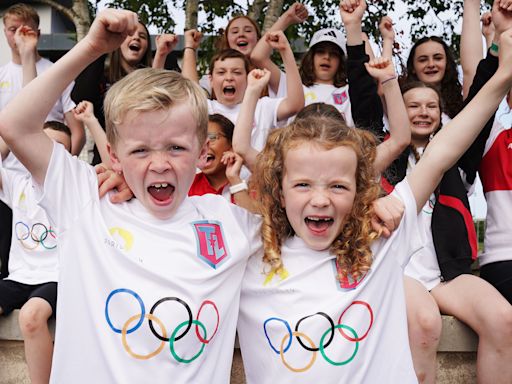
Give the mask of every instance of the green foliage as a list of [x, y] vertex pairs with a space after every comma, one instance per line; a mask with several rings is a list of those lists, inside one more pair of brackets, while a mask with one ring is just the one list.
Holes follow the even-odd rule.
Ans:
[[171, 10], [165, 2], [161, 0], [107, 0], [107, 6], [114, 8], [119, 8], [128, 9], [138, 14], [140, 21], [147, 25], [154, 25], [160, 33], [172, 31], [173, 28], [176, 24], [173, 19]]

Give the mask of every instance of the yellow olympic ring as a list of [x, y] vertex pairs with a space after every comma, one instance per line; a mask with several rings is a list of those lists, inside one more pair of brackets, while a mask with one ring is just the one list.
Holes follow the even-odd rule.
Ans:
[[[284, 345], [289, 337], [290, 337], [288, 333], [286, 333], [281, 343], [280, 350], [280, 356], [283, 363], [288, 369], [294, 372], [304, 372], [310, 369], [316, 360], [317, 355], [317, 351], [314, 351], [311, 359], [309, 363], [305, 367], [301, 368], [295, 368], [290, 365], [285, 361], [284, 354]], [[291, 336], [301, 337], [305, 339], [310, 345], [312, 349], [315, 349], [316, 347], [313, 341], [304, 333], [295, 331]]]
[[[128, 319], [124, 325], [122, 329], [122, 342], [125, 349], [128, 354], [133, 357], [137, 359], [143, 360], [147, 360], [155, 356], [161, 352], [165, 345], [165, 341], [161, 342], [159, 347], [154, 351], [146, 355], [142, 355], [134, 353], [128, 344], [126, 338], [128, 328], [131, 323], [136, 320], [140, 319], [141, 314], [137, 314]], [[167, 337], [166, 330], [163, 324], [160, 319], [155, 316], [151, 314], [146, 313], [144, 317], [157, 323], [161, 329], [165, 339]]]

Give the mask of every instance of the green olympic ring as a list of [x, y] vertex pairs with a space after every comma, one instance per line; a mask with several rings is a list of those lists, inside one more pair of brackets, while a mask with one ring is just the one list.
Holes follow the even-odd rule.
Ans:
[[[359, 342], [355, 340], [355, 348], [353, 353], [346, 361], [336, 362], [332, 360], [327, 356], [323, 347], [324, 340], [328, 333], [332, 332], [332, 328], [328, 328], [325, 332], [320, 339], [319, 348], [322, 355], [326, 361], [333, 365], [338, 366], [344, 365], [349, 363], [353, 360], [356, 355], [358, 351]], [[333, 328], [338, 329], [342, 328], [346, 329], [352, 333], [354, 340], [358, 338], [356, 331], [352, 328], [346, 325], [342, 324], [338, 324]]]
[[[197, 353], [189, 359], [185, 359], [178, 356], [174, 349], [174, 344], [176, 335], [181, 328], [190, 324], [188, 319], [177, 326], [173, 332], [169, 339], [170, 349], [172, 355], [178, 362], [183, 363], [190, 363], [199, 357], [203, 351], [205, 347], [206, 343], [201, 343], [201, 347], [198, 353]], [[202, 328], [204, 334], [203, 338], [205, 339], [207, 336], [207, 332], [206, 328], [203, 323], [198, 320], [192, 320], [192, 323]]]

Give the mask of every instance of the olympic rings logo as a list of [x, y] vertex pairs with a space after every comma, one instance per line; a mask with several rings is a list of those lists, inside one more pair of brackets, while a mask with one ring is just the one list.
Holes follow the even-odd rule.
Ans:
[[[177, 362], [186, 364], [190, 363], [199, 357], [202, 353], [206, 345], [209, 344], [216, 334], [220, 323], [220, 317], [218, 309], [215, 303], [210, 300], [204, 300], [200, 307], [194, 320], [189, 304], [177, 297], [165, 297], [155, 302], [147, 314], [146, 309], [143, 301], [139, 295], [132, 290], [125, 288], [120, 288], [112, 291], [108, 296], [105, 305], [105, 315], [107, 323], [112, 330], [116, 333], [121, 334], [123, 347], [130, 356], [136, 359], [143, 360], [147, 360], [159, 354], [164, 348], [167, 342], [169, 345], [170, 353]], [[129, 294], [135, 298], [140, 308], [140, 312], [128, 318], [121, 328], [115, 326], [112, 322], [109, 311], [109, 305], [114, 296], [123, 293]], [[135, 353], [128, 343], [127, 336], [140, 328], [144, 321], [147, 318], [150, 331], [160, 342], [156, 349], [146, 354]], [[154, 314], [156, 309], [165, 302], [173, 303], [177, 303], [184, 307], [187, 313], [188, 318], [175, 327], [170, 334], [161, 320]], [[176, 351], [176, 343], [184, 337], [191, 329], [194, 324], [195, 330], [195, 334], [201, 345], [199, 351], [189, 358], [180, 357]], [[211, 306], [215, 312], [216, 316], [216, 324], [213, 331], [208, 338], [208, 330], [204, 323], [199, 320], [202, 310], [207, 306]], [[155, 329], [155, 323], [158, 327], [158, 330]]]
[[43, 249], [50, 250], [56, 248], [57, 244], [56, 240], [57, 238], [55, 231], [51, 227], [47, 228], [45, 224], [37, 222], [38, 223], [33, 224], [31, 228], [25, 223], [19, 220], [15, 225], [15, 234], [22, 247], [28, 250], [34, 250], [40, 245]]
[[[318, 312], [305, 316], [298, 320], [294, 332], [287, 321], [277, 317], [273, 317], [266, 319], [263, 325], [265, 336], [271, 349], [280, 356], [282, 362], [291, 372], [304, 372], [310, 369], [316, 361], [318, 351], [325, 361], [332, 365], [337, 366], [345, 365], [353, 361], [359, 349], [359, 343], [367, 337], [374, 322], [374, 316], [372, 308], [367, 302], [361, 301], [353, 301], [341, 314], [336, 325], [331, 317], [323, 312]], [[354, 328], [341, 322], [349, 309], [356, 305], [366, 308], [369, 313], [369, 324], [366, 330], [359, 336]], [[344, 360], [336, 361], [327, 355], [326, 350], [331, 344], [334, 339], [336, 328], [344, 339], [354, 344], [352, 352], [349, 357]], [[329, 325], [320, 338], [318, 345], [305, 333], [299, 330], [301, 323], [308, 319], [317, 316], [323, 318]], [[285, 359], [285, 355], [292, 345], [293, 338], [295, 338], [300, 346], [306, 350], [312, 352], [311, 357], [307, 363], [301, 367], [294, 367]], [[272, 342], [267, 330], [267, 325], [272, 322], [277, 322], [282, 324], [286, 330], [279, 346], [275, 346]]]

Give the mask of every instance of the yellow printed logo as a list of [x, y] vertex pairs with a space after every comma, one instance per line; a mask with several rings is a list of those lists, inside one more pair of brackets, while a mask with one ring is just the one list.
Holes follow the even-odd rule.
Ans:
[[133, 236], [128, 230], [118, 227], [113, 227], [109, 229], [110, 236], [112, 236], [116, 244], [118, 249], [126, 251], [126, 252], [130, 251], [133, 245]]
[[10, 87], [10, 82], [6, 81], [0, 81], [0, 89], [5, 89]]
[[317, 100], [317, 96], [315, 92], [311, 91], [304, 93], [304, 97], [306, 101], [310, 100], [311, 102], [315, 102]]
[[284, 268], [282, 268], [277, 271], [278, 272], [272, 271], [267, 275], [263, 284], [265, 286], [269, 284], [273, 279], [276, 274], [279, 278], [279, 281], [282, 281], [289, 277], [289, 272]]

